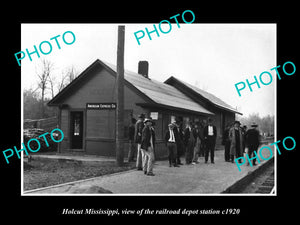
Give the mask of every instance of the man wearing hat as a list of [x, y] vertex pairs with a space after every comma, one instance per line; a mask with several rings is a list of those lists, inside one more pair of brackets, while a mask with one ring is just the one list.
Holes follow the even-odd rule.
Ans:
[[[254, 151], [258, 151], [257, 150], [260, 144], [260, 137], [258, 129], [257, 128], [258, 126], [254, 121], [251, 125], [252, 128], [246, 131], [245, 138], [246, 146], [248, 149], [248, 154], [249, 158], [251, 158]], [[256, 165], [256, 158], [254, 158], [253, 161], [253, 165]], [[249, 161], [248, 164], [249, 166]]]
[[183, 131], [182, 127], [183, 119], [181, 116], [179, 116], [175, 118], [175, 122], [171, 123], [174, 125], [174, 132], [176, 132], [177, 136], [176, 142], [177, 148], [177, 154], [176, 161], [177, 165], [182, 165], [180, 157], [184, 154], [185, 150], [185, 149], [183, 141]]
[[173, 164], [174, 167], [179, 167], [177, 164], [177, 148], [178, 134], [176, 126], [172, 123], [168, 125], [168, 129], [169, 128], [165, 135], [166, 147], [167, 145], [168, 151], [169, 166], [170, 168]]
[[144, 123], [145, 115], [146, 114], [142, 113], [138, 116], [138, 120], [135, 125], [135, 129], [134, 140], [136, 144], [137, 142], [137, 155], [136, 166], [138, 170], [142, 170], [142, 160], [141, 145], [142, 135], [142, 131], [144, 127]]
[[141, 147], [142, 155], [143, 158], [142, 163], [144, 174], [148, 175], [149, 176], [154, 176], [153, 171], [154, 152], [155, 136], [154, 129], [151, 129], [152, 124], [152, 120], [147, 118], [144, 122], [145, 126], [142, 131]]
[[232, 123], [228, 123], [225, 130], [224, 129], [222, 144], [224, 145], [225, 149], [224, 154], [225, 160], [226, 162], [230, 162], [230, 146], [231, 142], [229, 138], [229, 132], [232, 126]]
[[230, 149], [230, 153], [231, 161], [233, 164], [234, 160], [234, 156], [236, 156], [236, 158], [241, 157], [243, 154], [243, 136], [242, 131], [240, 127], [240, 123], [239, 121], [235, 121], [233, 127], [230, 129], [229, 134], [229, 138], [231, 142]]
[[135, 128], [136, 120], [135, 118], [131, 118], [131, 124], [129, 125], [128, 132], [129, 145], [128, 156], [128, 162], [132, 162], [134, 161], [134, 157], [136, 150], [135, 141], [134, 143]]
[[203, 136], [206, 144], [205, 151], [205, 163], [207, 163], [209, 155], [210, 152], [210, 155], [211, 163], [214, 163], [214, 153], [216, 141], [217, 133], [216, 125], [215, 127], [212, 123], [213, 122], [212, 118], [208, 118], [208, 125], [205, 126], [203, 132]]
[[186, 152], [185, 157], [186, 163], [187, 165], [192, 163], [194, 153], [194, 149], [196, 142], [196, 133], [193, 125], [194, 124], [189, 121], [187, 121], [187, 125], [184, 131], [184, 143], [186, 148]]

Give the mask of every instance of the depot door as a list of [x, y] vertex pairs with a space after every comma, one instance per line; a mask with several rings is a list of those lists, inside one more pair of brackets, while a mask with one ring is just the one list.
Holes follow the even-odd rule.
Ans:
[[71, 119], [70, 123], [71, 127], [71, 148], [74, 149], [82, 149], [83, 147], [83, 112], [81, 111], [73, 111], [72, 110], [70, 119]]

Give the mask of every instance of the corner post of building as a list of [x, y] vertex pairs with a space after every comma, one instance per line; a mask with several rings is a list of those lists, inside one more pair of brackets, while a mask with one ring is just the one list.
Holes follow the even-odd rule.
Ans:
[[[61, 129], [61, 111], [62, 105], [59, 105], [57, 108], [57, 113], [56, 111], [57, 115], [57, 128]], [[57, 153], [61, 153], [61, 142], [60, 142], [58, 143], [57, 144]]]
[[117, 74], [116, 81], [117, 85], [116, 92], [116, 126], [116, 163], [118, 166], [122, 166], [124, 161], [124, 51], [125, 31], [125, 27], [124, 25], [122, 26], [118, 26], [118, 36], [117, 57]]

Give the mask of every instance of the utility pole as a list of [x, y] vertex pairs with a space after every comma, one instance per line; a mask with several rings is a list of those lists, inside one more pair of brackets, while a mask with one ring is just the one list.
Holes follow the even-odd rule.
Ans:
[[116, 93], [117, 98], [116, 105], [116, 162], [117, 166], [122, 166], [124, 162], [124, 52], [125, 30], [125, 26], [118, 26], [118, 36], [117, 57], [117, 75], [116, 80], [117, 84]]

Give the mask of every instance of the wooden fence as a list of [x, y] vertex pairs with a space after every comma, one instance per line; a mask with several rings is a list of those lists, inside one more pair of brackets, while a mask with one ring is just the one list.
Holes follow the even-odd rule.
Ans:
[[25, 119], [24, 122], [24, 129], [35, 128], [44, 129], [46, 131], [50, 131], [57, 127], [58, 121], [57, 117], [50, 117], [52, 118], [38, 119], [33, 120], [31, 119]]

